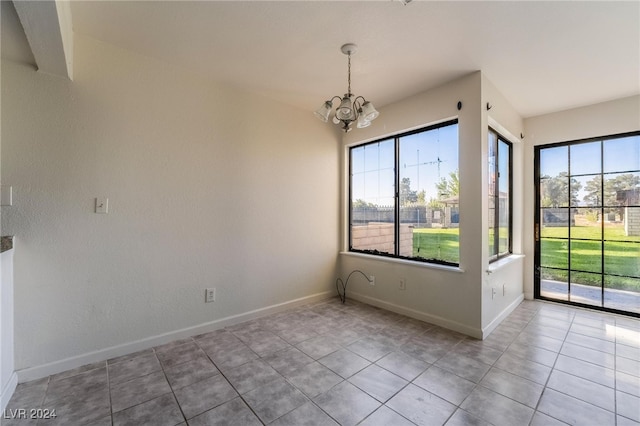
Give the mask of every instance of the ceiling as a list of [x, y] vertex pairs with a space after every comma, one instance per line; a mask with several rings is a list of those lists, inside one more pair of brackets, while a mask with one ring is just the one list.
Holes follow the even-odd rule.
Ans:
[[236, 86], [312, 112], [328, 97], [346, 92], [347, 59], [339, 50], [346, 41], [358, 44], [359, 49], [352, 59], [352, 89], [355, 94], [367, 96], [378, 108], [480, 69], [499, 89], [523, 117], [527, 117], [633, 95], [640, 93], [640, 2], [524, 1], [500, 2], [436, 2], [415, 0], [406, 6], [398, 1], [196, 1], [166, 1], [73, 1], [71, 5], [73, 31], [186, 68], [220, 82]]

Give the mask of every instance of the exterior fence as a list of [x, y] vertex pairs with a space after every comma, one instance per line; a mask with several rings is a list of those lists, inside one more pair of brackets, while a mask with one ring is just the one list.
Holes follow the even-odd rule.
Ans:
[[[363, 250], [375, 250], [386, 253], [394, 253], [394, 227], [393, 223], [371, 222], [365, 225], [353, 226], [351, 236], [351, 244], [354, 249]], [[401, 250], [400, 255], [409, 257], [413, 255], [413, 230], [411, 226], [407, 224], [401, 224], [400, 229], [400, 244]]]
[[[459, 221], [459, 211], [457, 206], [449, 206], [439, 209], [433, 209], [423, 205], [400, 206], [400, 224], [409, 224], [419, 228], [430, 228], [435, 226], [442, 227], [458, 227]], [[352, 225], [365, 225], [372, 222], [385, 223], [393, 223], [395, 220], [395, 210], [393, 206], [363, 206], [353, 208], [351, 212], [351, 221]]]
[[[575, 208], [544, 208], [542, 212], [542, 225], [545, 227], [559, 227], [576, 226], [576, 217], [578, 210]], [[626, 236], [640, 236], [640, 208], [632, 207], [624, 207], [624, 230]], [[605, 222], [617, 222], [619, 219], [616, 213], [606, 213], [604, 217]], [[601, 220], [599, 217], [598, 222]]]
[[[363, 250], [376, 250], [387, 253], [394, 253], [394, 233], [395, 211], [394, 206], [364, 206], [352, 209], [351, 216], [351, 244], [354, 249]], [[441, 209], [432, 209], [422, 205], [413, 205], [400, 207], [400, 256], [413, 257], [413, 228], [428, 228], [437, 227], [441, 228], [458, 227], [459, 223], [459, 217], [458, 208], [448, 206]]]
[[575, 222], [576, 208], [542, 208], [543, 213], [542, 220], [542, 225], [548, 227], [565, 227], [570, 225], [575, 227]]

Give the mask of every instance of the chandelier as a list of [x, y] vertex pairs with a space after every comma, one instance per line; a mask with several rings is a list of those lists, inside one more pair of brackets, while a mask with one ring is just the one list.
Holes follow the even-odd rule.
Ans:
[[347, 92], [343, 97], [335, 96], [329, 100], [325, 101], [323, 105], [313, 113], [324, 122], [328, 122], [329, 116], [333, 107], [333, 102], [336, 98], [341, 102], [336, 109], [332, 119], [333, 123], [341, 125], [342, 130], [348, 132], [352, 129], [350, 125], [355, 121], [358, 128], [364, 128], [369, 126], [374, 119], [378, 117], [379, 113], [370, 102], [361, 96], [354, 97], [351, 91], [351, 55], [356, 52], [357, 45], [350, 43], [341, 46], [342, 53], [348, 56], [348, 88]]

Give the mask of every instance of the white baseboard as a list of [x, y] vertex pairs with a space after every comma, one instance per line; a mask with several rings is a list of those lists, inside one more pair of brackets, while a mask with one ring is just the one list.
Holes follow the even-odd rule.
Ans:
[[223, 318], [213, 321], [182, 329], [99, 350], [38, 366], [28, 368], [17, 371], [17, 379], [19, 383], [35, 380], [85, 365], [97, 362], [105, 361], [109, 359], [158, 346], [176, 340], [210, 332], [222, 328], [300, 306], [329, 298], [335, 295], [335, 290], [315, 294], [243, 313]]
[[18, 377], [16, 373], [17, 372], [13, 372], [10, 377], [3, 389], [1, 389], [0, 400], [0, 411], [4, 411], [15, 390], [18, 383]]
[[488, 325], [482, 329], [482, 339], [485, 339], [509, 314], [511, 314], [524, 299], [524, 294], [521, 294], [510, 304]]
[[478, 339], [482, 339], [482, 330], [444, 318], [421, 311], [416, 310], [399, 305], [394, 304], [386, 301], [350, 291], [349, 297], [359, 301], [416, 319], [446, 328]]

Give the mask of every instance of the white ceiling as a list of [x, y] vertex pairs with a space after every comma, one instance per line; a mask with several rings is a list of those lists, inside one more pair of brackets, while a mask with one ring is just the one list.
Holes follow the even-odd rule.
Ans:
[[590, 104], [640, 93], [640, 2], [584, 2], [580, 1], [526, 2], [440, 2], [414, 1], [406, 6], [397, 1], [252, 1], [168, 1], [73, 1], [72, 8], [73, 31], [149, 56], [187, 68], [210, 77], [310, 111], [315, 110], [326, 98], [346, 92], [346, 58], [338, 49], [345, 42], [358, 43], [359, 49], [352, 59], [352, 88], [354, 93], [365, 96], [380, 107], [477, 70], [482, 70], [524, 117]]

